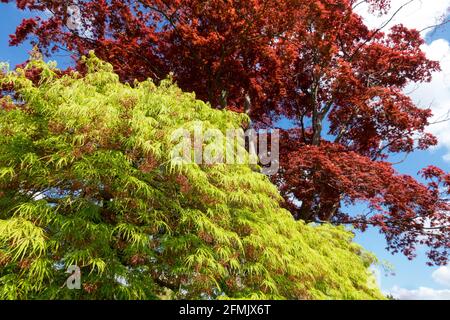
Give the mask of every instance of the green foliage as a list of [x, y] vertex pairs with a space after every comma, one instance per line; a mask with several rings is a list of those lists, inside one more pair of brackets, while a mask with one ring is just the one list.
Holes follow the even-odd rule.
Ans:
[[[248, 121], [247, 117], [227, 111], [214, 110], [191, 94], [184, 93], [168, 79], [157, 86], [150, 81], [129, 85], [120, 83], [111, 66], [92, 56], [85, 60], [88, 70], [85, 76], [74, 73], [59, 77], [56, 68], [41, 61], [33, 61], [24, 69], [6, 73], [0, 79], [0, 85], [13, 84], [13, 98], [4, 96], [0, 102], [14, 102], [14, 108], [3, 108], [0, 112], [0, 299], [114, 299], [201, 298], [360, 299], [383, 298], [378, 289], [372, 286], [368, 268], [375, 259], [353, 242], [350, 232], [329, 225], [313, 226], [294, 221], [289, 213], [280, 207], [281, 198], [277, 190], [264, 175], [255, 172], [247, 165], [182, 165], [173, 161], [169, 155], [174, 145], [169, 134], [180, 127], [191, 129], [201, 120], [204, 129], [215, 128], [223, 132], [229, 128], [239, 128]], [[69, 290], [64, 284], [68, 276], [65, 272], [70, 265], [80, 266], [82, 274], [82, 290]], [[32, 82], [24, 74], [40, 69], [38, 79]]]

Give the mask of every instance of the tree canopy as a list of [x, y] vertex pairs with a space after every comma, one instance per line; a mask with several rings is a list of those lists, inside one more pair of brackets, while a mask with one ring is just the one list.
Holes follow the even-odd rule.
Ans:
[[[273, 178], [286, 202], [285, 206], [295, 218], [310, 222], [331, 222], [335, 224], [350, 224], [362, 230], [374, 225], [385, 235], [390, 250], [414, 258], [417, 245], [427, 245], [430, 264], [447, 264], [450, 233], [448, 197], [450, 178], [447, 172], [435, 167], [425, 168], [422, 174], [429, 182], [419, 182], [416, 178], [398, 173], [390, 161], [392, 154], [409, 154], [419, 149], [424, 150], [437, 144], [437, 139], [426, 131], [432, 113], [430, 109], [416, 106], [403, 90], [409, 83], [430, 81], [433, 72], [439, 70], [439, 63], [428, 60], [421, 48], [424, 41], [418, 31], [398, 25], [389, 30], [368, 28], [354, 9], [365, 1], [345, 0], [265, 0], [230, 1], [166, 0], [55, 1], [51, 0], [16, 0], [18, 9], [35, 11], [36, 17], [23, 20], [11, 39], [11, 45], [16, 45], [29, 39], [48, 54], [58, 51], [68, 51], [74, 58], [80, 71], [84, 68], [79, 58], [92, 49], [102, 59], [111, 63], [122, 82], [132, 84], [135, 79], [142, 81], [150, 77], [157, 83], [173, 71], [173, 77], [184, 91], [194, 91], [199, 99], [210, 103], [215, 108], [247, 112], [256, 127], [274, 128], [280, 119], [290, 120], [290, 128], [285, 127], [281, 145], [280, 171]], [[389, 0], [367, 0], [375, 14], [385, 14], [390, 4]], [[350, 210], [356, 203], [368, 209], [357, 213]]]
[[[135, 83], [131, 86], [120, 82], [111, 65], [103, 62], [91, 54], [83, 63], [86, 69], [85, 76], [75, 71], [63, 74], [52, 65], [37, 59], [14, 71], [5, 71], [0, 78], [0, 85], [4, 88], [0, 114], [0, 299], [71, 298], [96, 299], [220, 298], [353, 299], [383, 298], [368, 269], [375, 258], [352, 241], [352, 233], [330, 225], [308, 225], [302, 221], [295, 221], [290, 213], [281, 207], [282, 197], [266, 176], [254, 171], [249, 165], [213, 165], [185, 164], [175, 161], [171, 155], [174, 143], [170, 132], [181, 127], [191, 130], [196, 122], [202, 122], [205, 129], [212, 128], [222, 131], [244, 126], [249, 122], [248, 116], [225, 110], [216, 110], [190, 93], [183, 93], [169, 78], [156, 85], [150, 80]], [[66, 269], [74, 265], [81, 267], [82, 290], [69, 290], [64, 284], [68, 276]]]

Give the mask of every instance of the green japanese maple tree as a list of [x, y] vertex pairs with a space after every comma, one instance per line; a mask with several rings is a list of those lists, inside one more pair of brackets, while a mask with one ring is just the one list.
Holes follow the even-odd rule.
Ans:
[[[23, 68], [12, 71], [4, 70], [0, 78], [0, 86], [4, 88], [0, 111], [0, 299], [94, 299], [223, 298], [352, 299], [383, 298], [367, 269], [376, 259], [352, 241], [352, 234], [342, 227], [306, 225], [303, 221], [295, 221], [290, 213], [281, 207], [282, 197], [266, 176], [256, 172], [248, 165], [214, 165], [182, 164], [173, 160], [171, 132], [180, 128], [192, 128], [194, 123], [202, 122], [204, 129], [211, 128], [224, 132], [228, 129], [245, 127], [249, 117], [231, 111], [211, 109], [210, 105], [196, 99], [194, 94], [184, 93], [169, 79], [157, 86], [150, 80], [131, 85], [121, 83], [110, 65], [102, 62], [93, 55], [84, 60], [88, 72], [83, 76], [75, 72], [63, 74], [54, 66], [36, 58]], [[67, 270], [71, 265], [81, 268], [81, 290], [70, 290], [66, 284]]]

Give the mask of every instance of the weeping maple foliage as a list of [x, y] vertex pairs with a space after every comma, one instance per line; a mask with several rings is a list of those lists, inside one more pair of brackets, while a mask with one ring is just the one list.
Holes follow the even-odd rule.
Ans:
[[[278, 185], [286, 201], [286, 206], [296, 218], [311, 222], [349, 223], [363, 230], [370, 225], [378, 227], [385, 234], [390, 249], [412, 258], [418, 244], [428, 245], [430, 263], [447, 264], [450, 244], [450, 229], [448, 195], [448, 174], [436, 168], [424, 169], [423, 176], [431, 180], [430, 185], [396, 172], [389, 160], [389, 155], [423, 150], [437, 144], [437, 139], [426, 131], [432, 112], [415, 105], [402, 91], [410, 82], [427, 82], [439, 67], [438, 63], [427, 59], [421, 47], [424, 42], [419, 32], [398, 25], [388, 30], [368, 28], [353, 9], [365, 1], [345, 0], [215, 0], [209, 1], [187, 0], [79, 0], [72, 3], [51, 0], [16, 0], [17, 8], [34, 10], [38, 16], [23, 21], [11, 39], [11, 44], [16, 45], [29, 39], [48, 54], [60, 50], [68, 50], [77, 62], [80, 56], [93, 49], [101, 59], [111, 63], [123, 82], [152, 78], [157, 83], [170, 73], [184, 91], [194, 91], [199, 99], [210, 102], [212, 106], [248, 113], [257, 128], [273, 128], [280, 119], [289, 119], [292, 128], [285, 131], [281, 146], [280, 172], [272, 178]], [[385, 14], [391, 5], [389, 0], [366, 0], [375, 14]], [[347, 207], [362, 203], [367, 206], [367, 213], [355, 216]]]
[[[156, 86], [151, 80], [130, 85], [121, 83], [110, 65], [92, 55], [84, 61], [87, 74], [71, 73], [61, 75], [54, 65], [35, 59], [24, 67], [1, 75], [0, 85], [9, 85], [9, 91], [0, 101], [4, 107], [0, 111], [0, 299], [150, 299], [167, 298], [200, 299], [220, 298], [339, 299], [383, 299], [368, 268], [376, 259], [352, 241], [352, 234], [343, 228], [329, 225], [313, 226], [294, 220], [291, 214], [279, 205], [283, 198], [267, 176], [256, 172], [248, 165], [209, 165], [183, 164], [171, 156], [175, 143], [171, 133], [182, 127], [192, 132], [195, 123], [202, 122], [205, 130], [214, 128], [225, 134], [227, 129], [236, 129], [249, 123], [248, 116], [229, 111], [213, 109], [190, 93], [184, 93], [168, 79]], [[64, 284], [68, 276], [66, 270], [71, 266], [81, 267], [81, 290], [70, 290]], [[30, 80], [28, 74], [31, 70], [37, 78]]]

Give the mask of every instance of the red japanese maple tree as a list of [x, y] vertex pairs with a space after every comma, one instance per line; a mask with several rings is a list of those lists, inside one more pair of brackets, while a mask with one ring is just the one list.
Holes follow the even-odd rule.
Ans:
[[[406, 153], [436, 145], [437, 139], [426, 132], [432, 112], [415, 105], [402, 91], [408, 83], [430, 81], [433, 72], [439, 70], [438, 63], [427, 59], [420, 47], [424, 42], [419, 32], [398, 25], [387, 31], [369, 29], [353, 10], [361, 1], [349, 0], [121, 0], [80, 0], [66, 1], [44, 0], [16, 0], [17, 8], [34, 10], [37, 17], [24, 20], [11, 37], [10, 45], [17, 45], [29, 39], [48, 54], [60, 50], [69, 51], [82, 70], [78, 57], [93, 49], [100, 58], [112, 63], [123, 81], [141, 80], [149, 77], [157, 81], [172, 73], [179, 86], [187, 91], [194, 91], [198, 98], [208, 101], [215, 107], [248, 112], [257, 127], [274, 127], [279, 119], [290, 119], [293, 128], [283, 131], [279, 172], [273, 178], [286, 200], [286, 204], [295, 218], [318, 223], [352, 224], [363, 231], [370, 225], [377, 227], [385, 234], [389, 248], [394, 252], [400, 251], [413, 259], [416, 245], [428, 245], [430, 263], [447, 264], [450, 245], [450, 222], [448, 196], [450, 192], [450, 174], [434, 167], [425, 168], [420, 174], [430, 182], [420, 183], [412, 177], [397, 173], [389, 161], [390, 154]], [[389, 0], [367, 0], [374, 11], [381, 14], [389, 8]], [[350, 214], [345, 208], [363, 202], [368, 210], [360, 214]]]

